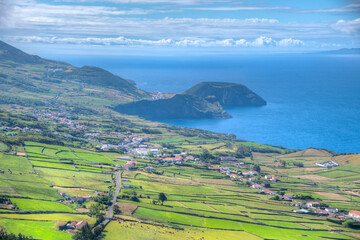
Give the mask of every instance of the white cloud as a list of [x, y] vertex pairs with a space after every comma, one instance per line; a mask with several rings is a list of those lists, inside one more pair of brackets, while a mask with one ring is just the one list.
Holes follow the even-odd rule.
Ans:
[[271, 46], [275, 46], [276, 44], [276, 40], [275, 42], [272, 38], [268, 37], [262, 36], [254, 40], [251, 44], [253, 46], [257, 47], [268, 46], [266, 47]]
[[245, 19], [245, 22], [256, 24], [261, 23], [269, 23], [271, 24], [278, 23], [280, 22], [276, 19], [272, 19], [258, 18], [248, 18], [250, 19]]
[[360, 3], [353, 3], [355, 4], [350, 4], [342, 7], [336, 8], [328, 8], [316, 9], [312, 9], [296, 11], [296, 12], [303, 13], [326, 13], [343, 12], [360, 12]]
[[289, 38], [285, 39], [283, 39], [277, 42], [277, 45], [283, 47], [300, 47], [305, 45], [303, 41], [301, 40]]
[[163, 3], [168, 4], [189, 5], [207, 4], [211, 3], [224, 2], [228, 2], [230, 1], [218, 0], [57, 0], [57, 2], [66, 2], [87, 3], [107, 3], [128, 4], [158, 4]]
[[246, 6], [242, 6], [234, 7], [236, 6], [233, 6], [229, 7], [195, 7], [190, 9], [196, 10], [215, 11], [250, 11], [267, 10], [288, 10], [292, 8], [290, 7], [264, 7]]
[[261, 36], [253, 40], [239, 39], [224, 39], [220, 40], [214, 39], [207, 39], [187, 38], [178, 40], [169, 38], [165, 38], [157, 40], [139, 39], [127, 38], [122, 36], [114, 38], [96, 38], [92, 37], [84, 38], [63, 38], [51, 37], [29, 36], [18, 36], [11, 40], [26, 42], [53, 43], [91, 45], [110, 45], [133, 46], [154, 46], [177, 47], [277, 47], [295, 47], [304, 46], [304, 42], [300, 40], [289, 38], [277, 41], [269, 37]]
[[332, 28], [339, 31], [344, 32], [348, 34], [356, 33], [360, 33], [360, 18], [356, 18], [358, 19], [348, 21], [342, 20], [336, 21], [338, 22], [332, 25]]

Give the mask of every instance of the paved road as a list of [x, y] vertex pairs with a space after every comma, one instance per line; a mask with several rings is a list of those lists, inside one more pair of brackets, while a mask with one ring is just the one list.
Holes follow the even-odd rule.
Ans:
[[107, 214], [103, 222], [101, 223], [105, 225], [106, 224], [110, 221], [113, 215], [113, 210], [115, 202], [116, 204], [117, 197], [121, 189], [121, 180], [120, 171], [117, 171], [116, 174], [116, 188], [114, 192], [113, 196], [111, 200], [111, 205], [109, 206]]

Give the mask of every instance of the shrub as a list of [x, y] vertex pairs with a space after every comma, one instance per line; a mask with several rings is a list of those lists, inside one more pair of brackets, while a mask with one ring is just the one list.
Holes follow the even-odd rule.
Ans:
[[139, 197], [133, 196], [129, 199], [132, 201], [136, 202], [140, 202], [141, 201], [137, 198]]

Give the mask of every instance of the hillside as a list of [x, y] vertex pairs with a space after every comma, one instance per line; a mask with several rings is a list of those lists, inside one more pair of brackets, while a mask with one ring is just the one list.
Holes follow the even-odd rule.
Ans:
[[262, 98], [245, 86], [240, 84], [233, 83], [219, 82], [203, 82], [198, 84], [186, 91], [186, 93], [199, 97], [204, 98], [211, 96], [215, 96], [221, 105], [225, 107], [236, 106], [257, 106], [266, 105], [266, 101], [262, 99]]
[[87, 66], [79, 68], [73, 66], [67, 63], [49, 60], [28, 54], [1, 41], [0, 42], [0, 90], [2, 94], [0, 99], [0, 103], [26, 102], [30, 105], [40, 105], [45, 102], [56, 97], [56, 100], [65, 103], [81, 103], [84, 105], [95, 106], [89, 102], [89, 95], [99, 103], [102, 102], [109, 104], [109, 99], [119, 102], [136, 100], [150, 97], [147, 92], [137, 89], [132, 81], [128, 81], [105, 70], [97, 67]]
[[35, 64], [44, 63], [48, 60], [43, 59], [38, 56], [32, 55], [30, 55], [2, 41], [0, 41], [0, 61], [9, 61], [9, 60], [17, 63], [21, 63], [26, 64], [24, 63]]
[[136, 102], [125, 104], [121, 104], [116, 107], [115, 110], [121, 113], [132, 115], [137, 115], [143, 117], [147, 119], [161, 119], [184, 118], [227, 118], [232, 117], [224, 111], [220, 104], [216, 101], [208, 101], [204, 99], [194, 96], [185, 94], [176, 94], [172, 97], [167, 99], [161, 99], [152, 101], [150, 100], [144, 100]]

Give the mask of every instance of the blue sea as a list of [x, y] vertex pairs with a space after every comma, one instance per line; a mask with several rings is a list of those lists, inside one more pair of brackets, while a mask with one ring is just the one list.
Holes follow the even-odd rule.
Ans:
[[61, 59], [77, 66], [88, 65], [95, 65], [106, 69], [124, 78], [134, 80], [139, 88], [149, 91], [176, 92], [182, 92], [202, 81], [219, 81], [240, 83], [247, 86], [266, 100], [268, 104], [262, 107], [231, 108], [226, 110], [234, 117], [230, 119], [202, 119], [198, 120], [188, 119], [164, 120], [163, 122], [179, 126], [199, 128], [218, 132], [235, 134], [238, 138], [263, 143], [297, 149], [304, 149], [310, 147], [325, 148], [342, 153], [349, 152], [360, 152], [360, 55], [285, 54], [223, 55], [216, 54], [193, 56], [133, 56], [75, 56], [65, 55]]

